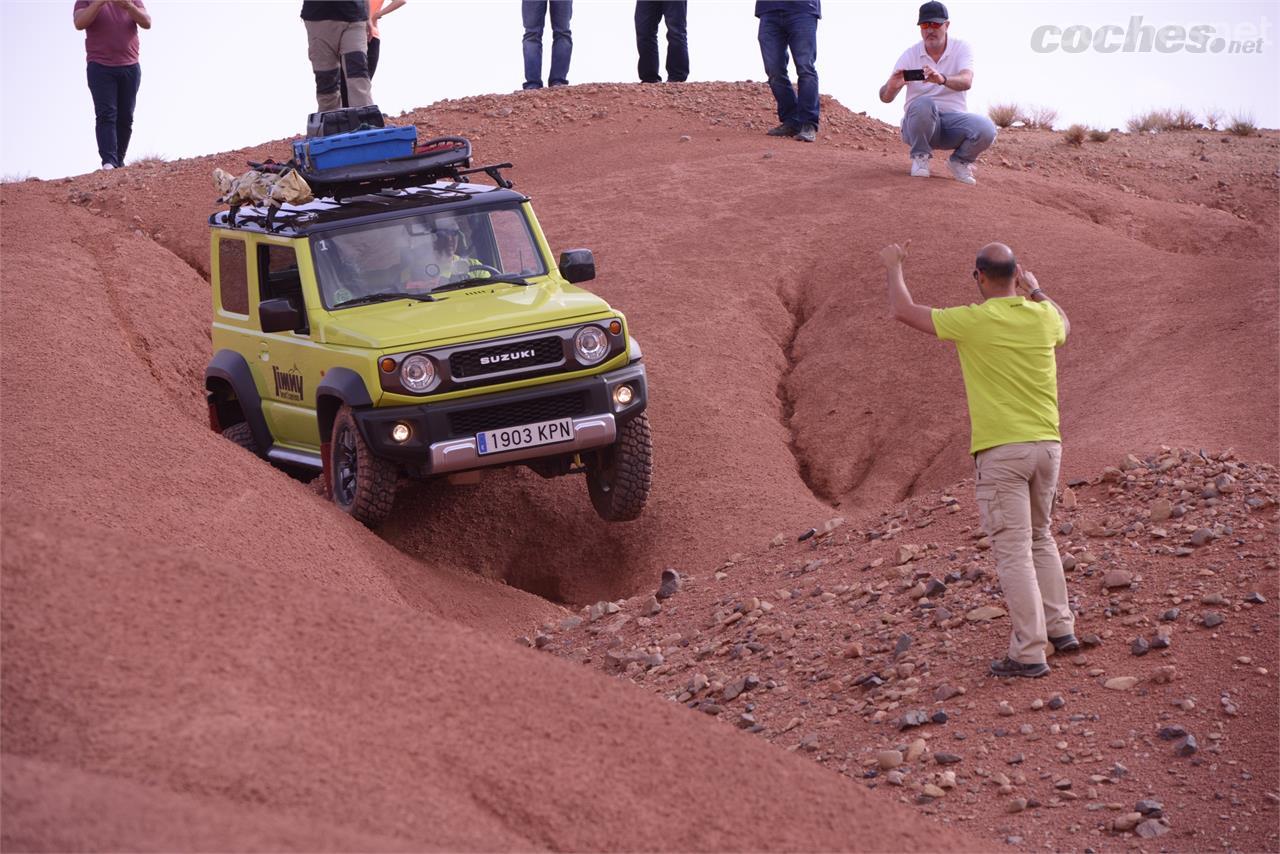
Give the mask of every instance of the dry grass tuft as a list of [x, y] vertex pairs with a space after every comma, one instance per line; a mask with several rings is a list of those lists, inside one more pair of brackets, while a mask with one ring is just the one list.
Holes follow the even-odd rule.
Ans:
[[1230, 134], [1243, 137], [1255, 135], [1258, 130], [1251, 115], [1247, 114], [1234, 114], [1225, 129]]
[[1086, 137], [1087, 131], [1086, 126], [1079, 124], [1072, 124], [1064, 133], [1064, 141], [1068, 144], [1075, 146], [1082, 145]]
[[1030, 127], [1040, 129], [1052, 130], [1058, 114], [1056, 110], [1049, 107], [1038, 106], [1031, 108], [1025, 118], [1026, 124]]
[[1088, 131], [1087, 138], [1093, 142], [1105, 142], [1109, 140], [1112, 132], [1099, 129], [1091, 129]]
[[1180, 107], [1169, 112], [1169, 129], [1176, 130], [1194, 130], [1203, 127], [1197, 120], [1196, 114], [1192, 111], [1184, 107]]
[[1221, 109], [1213, 108], [1205, 111], [1205, 126], [1210, 130], [1217, 131], [1223, 120], [1224, 115]]
[[1013, 123], [1023, 119], [1020, 108], [1015, 103], [1003, 103], [989, 106], [988, 115], [992, 122], [999, 128], [1009, 128]]

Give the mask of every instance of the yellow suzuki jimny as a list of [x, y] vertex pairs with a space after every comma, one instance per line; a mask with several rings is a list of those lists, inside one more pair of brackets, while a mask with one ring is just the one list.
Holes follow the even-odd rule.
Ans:
[[[457, 137], [436, 140], [403, 156], [325, 168], [289, 163], [309, 182], [313, 200], [299, 204], [234, 205], [211, 216], [212, 354], [205, 378], [211, 428], [261, 457], [282, 466], [322, 472], [325, 489], [339, 508], [371, 527], [389, 515], [401, 478], [435, 478], [520, 463], [547, 477], [584, 473], [591, 504], [605, 521], [633, 520], [641, 514], [650, 488], [652, 462], [645, 367], [624, 315], [577, 285], [595, 278], [594, 258], [588, 249], [565, 251], [557, 265], [527, 197], [513, 190], [500, 171], [511, 164], [470, 169], [470, 143]], [[472, 184], [467, 175], [485, 171], [498, 186]]]

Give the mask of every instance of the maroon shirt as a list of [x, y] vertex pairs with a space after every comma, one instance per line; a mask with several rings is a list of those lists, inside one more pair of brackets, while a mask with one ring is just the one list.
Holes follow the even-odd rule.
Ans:
[[[88, 61], [115, 67], [134, 65], [139, 62], [139, 47], [138, 26], [125, 10], [115, 3], [108, 2], [100, 8], [94, 21], [85, 31], [85, 44]], [[76, 0], [73, 13], [91, 5], [90, 0]], [[142, 0], [134, 0], [135, 6], [146, 8]]]

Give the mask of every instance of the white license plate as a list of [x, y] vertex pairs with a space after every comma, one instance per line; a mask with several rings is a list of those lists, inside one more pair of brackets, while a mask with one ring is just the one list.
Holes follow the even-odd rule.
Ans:
[[495, 430], [480, 432], [476, 436], [478, 454], [482, 455], [505, 452], [521, 448], [552, 444], [569, 441], [575, 437], [572, 418], [559, 419]]

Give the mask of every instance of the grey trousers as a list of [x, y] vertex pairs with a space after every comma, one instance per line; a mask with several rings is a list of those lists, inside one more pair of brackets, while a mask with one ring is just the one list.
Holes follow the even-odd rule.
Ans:
[[1050, 530], [1050, 519], [1059, 472], [1062, 446], [1056, 441], [1002, 444], [976, 454], [977, 476], [975, 492], [983, 529], [991, 539], [996, 569], [1012, 625], [1008, 657], [1023, 664], [1044, 663], [1048, 637], [1060, 637], [1074, 633], [1074, 617], [1069, 606], [1066, 581], [1057, 546]]
[[973, 163], [981, 153], [991, 146], [997, 136], [997, 128], [990, 119], [983, 115], [957, 112], [940, 112], [931, 97], [920, 97], [911, 102], [904, 116], [901, 133], [903, 141], [910, 146], [912, 156], [930, 156], [933, 150], [953, 150], [952, 159], [967, 164]]
[[355, 107], [373, 104], [367, 54], [368, 36], [367, 21], [356, 22], [334, 21], [304, 21], [308, 37], [309, 56], [315, 77], [318, 111], [336, 110], [341, 107], [341, 84], [345, 75], [349, 106]]

